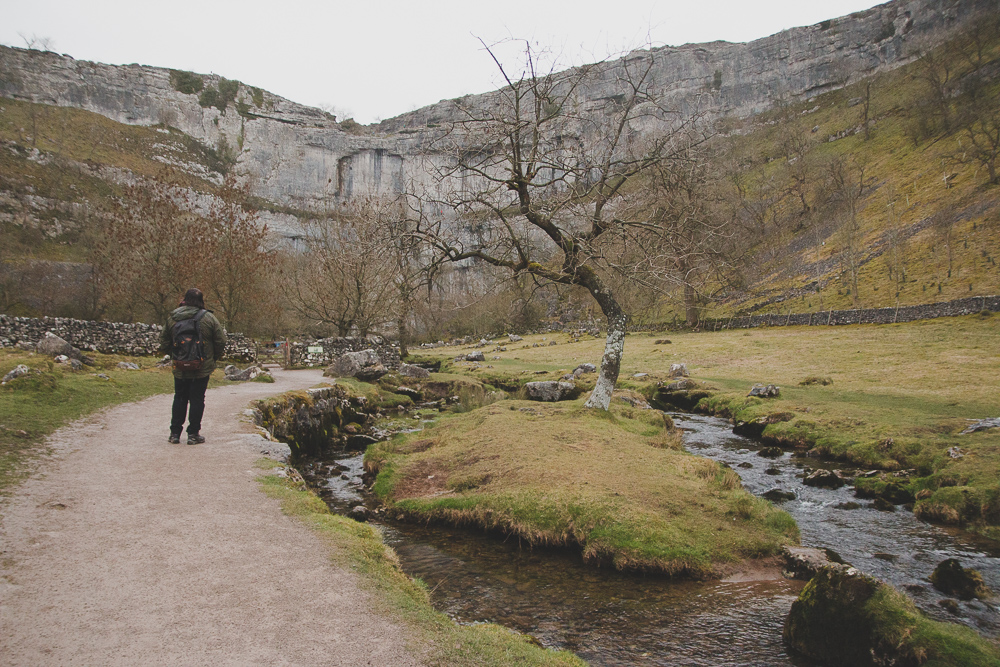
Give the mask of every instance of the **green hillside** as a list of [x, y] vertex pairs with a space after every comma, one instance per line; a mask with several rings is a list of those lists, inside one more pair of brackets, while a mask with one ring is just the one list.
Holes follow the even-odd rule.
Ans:
[[899, 69], [861, 80], [810, 100], [794, 102], [728, 127], [730, 145], [727, 157], [740, 166], [730, 176], [744, 191], [732, 195], [741, 216], [740, 243], [750, 239], [750, 254], [740, 266], [744, 289], [709, 284], [719, 301], [706, 303], [706, 315], [801, 312], [917, 304], [1000, 293], [1000, 187], [988, 170], [1000, 147], [1000, 33], [995, 24], [976, 28]]

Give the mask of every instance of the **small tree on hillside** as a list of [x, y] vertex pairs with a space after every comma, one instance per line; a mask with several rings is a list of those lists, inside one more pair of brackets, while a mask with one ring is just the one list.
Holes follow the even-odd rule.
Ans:
[[208, 228], [202, 219], [188, 212], [188, 200], [185, 192], [166, 183], [164, 179], [157, 181], [140, 181], [123, 187], [121, 195], [114, 200], [92, 256], [96, 279], [110, 311], [128, 319], [164, 321], [186, 288], [198, 283], [210, 258], [210, 237]]
[[866, 176], [866, 164], [852, 159], [835, 159], [828, 165], [828, 190], [830, 194], [829, 207], [838, 220], [839, 257], [843, 274], [848, 283], [852, 298], [852, 304], [857, 306], [859, 299], [859, 282], [860, 270], [866, 253], [860, 215], [865, 193], [870, 183]]
[[[604, 276], [615, 269], [608, 250], [628, 241], [632, 231], [657, 224], [645, 216], [637, 198], [638, 180], [682, 151], [675, 140], [684, 122], [663, 104], [659, 89], [652, 80], [653, 54], [633, 54], [615, 63], [594, 65], [556, 73], [540, 71], [538, 55], [528, 45], [521, 74], [512, 74], [488, 48], [507, 85], [495, 94], [469, 104], [455, 103], [461, 117], [436, 144], [442, 153], [438, 184], [446, 191], [436, 202], [423, 202], [418, 232], [448, 262], [482, 262], [543, 281], [585, 288], [596, 301], [607, 320], [607, 339], [597, 384], [586, 405], [607, 410], [620, 370], [627, 316]], [[585, 83], [606, 88], [600, 99], [585, 99], [580, 88]]]
[[249, 182], [240, 184], [233, 173], [228, 173], [215, 195], [207, 217], [208, 235], [208, 248], [211, 255], [205, 268], [209, 283], [208, 291], [222, 315], [226, 327], [232, 331], [250, 331], [261, 307], [266, 303], [269, 290], [265, 285], [267, 275], [274, 268], [276, 260], [273, 251], [268, 249], [268, 227], [259, 223], [258, 212], [251, 204], [251, 191]]

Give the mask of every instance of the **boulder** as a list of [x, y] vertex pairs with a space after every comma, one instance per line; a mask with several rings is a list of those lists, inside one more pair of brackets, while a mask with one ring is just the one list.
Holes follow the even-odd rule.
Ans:
[[980, 573], [976, 570], [964, 568], [957, 559], [951, 559], [943, 560], [935, 569], [930, 577], [930, 581], [939, 591], [963, 600], [971, 600], [975, 598], [985, 598], [990, 597], [991, 592], [986, 586]]
[[810, 486], [835, 489], [840, 488], [845, 485], [846, 481], [838, 471], [831, 471], [818, 469], [808, 474], [803, 481], [804, 484]]
[[476, 362], [480, 362], [485, 361], [485, 354], [481, 351], [474, 351], [464, 356], [466, 361]]
[[510, 342], [519, 342], [523, 340], [524, 339], [520, 336], [515, 334], [509, 334], [508, 338]]
[[582, 363], [575, 368], [573, 372], [576, 374], [582, 375], [583, 374], [596, 372], [597, 368], [595, 364], [589, 363]]
[[772, 502], [782, 502], [795, 499], [795, 493], [776, 488], [768, 491], [762, 494], [762, 497]]
[[961, 432], [963, 434], [968, 434], [989, 429], [1000, 428], [1000, 418], [987, 418], [975, 422]]
[[782, 551], [785, 564], [784, 570], [786, 575], [796, 579], [809, 580], [825, 567], [837, 564], [830, 557], [827, 551], [823, 549], [797, 546], [785, 546]]
[[680, 363], [678, 364], [671, 364], [670, 368], [668, 372], [668, 377], [673, 378], [688, 377], [689, 373], [685, 363]]
[[428, 370], [418, 366], [404, 363], [405, 364], [401, 364], [397, 372], [402, 376], [407, 377], [420, 379], [429, 377], [430, 373]]
[[779, 458], [784, 455], [784, 451], [781, 447], [775, 446], [768, 446], [760, 449], [757, 453], [758, 456], [765, 458]]
[[526, 383], [525, 387], [527, 394], [529, 400], [553, 402], [575, 398], [578, 393], [576, 386], [572, 383], [556, 381], [540, 381]]
[[665, 391], [683, 391], [694, 388], [696, 386], [694, 382], [685, 378], [681, 378], [664, 386]]
[[835, 564], [824, 567], [811, 579], [792, 606], [784, 624], [783, 635], [786, 642], [797, 652], [816, 660], [819, 664], [865, 667], [892, 665], [917, 665], [921, 663], [908, 643], [899, 641], [897, 637], [883, 636], [877, 609], [872, 609], [868, 603], [886, 588], [885, 584], [848, 566]]
[[140, 370], [140, 368], [137, 364], [130, 362], [119, 362], [117, 365], [118, 368], [124, 370]]
[[399, 386], [393, 390], [395, 393], [406, 396], [417, 402], [422, 400], [423, 396], [422, 392], [416, 389], [404, 386]]
[[767, 398], [778, 397], [780, 394], [780, 388], [772, 384], [765, 385], [761, 384], [755, 384], [751, 389], [747, 396], [753, 396]]
[[9, 372], [0, 380], [0, 384], [5, 384], [18, 377], [29, 374], [30, 370], [26, 365], [20, 364], [15, 367], [14, 369]]
[[355, 374], [355, 378], [364, 382], [374, 382], [388, 373], [388, 369], [380, 363], [363, 367]]
[[259, 376], [269, 374], [267, 371], [256, 366], [250, 366], [243, 370], [233, 365], [227, 365], [224, 370], [226, 379], [232, 381], [245, 381], [252, 380]]
[[37, 344], [36, 349], [37, 353], [47, 356], [54, 357], [60, 355], [64, 355], [71, 358], [80, 358], [81, 354], [80, 350], [74, 347], [65, 340], [55, 335], [50, 332], [46, 332], [45, 337]]
[[366, 374], [370, 376], [374, 374], [376, 379], [387, 372], [376, 352], [372, 348], [356, 352], [346, 352], [334, 358], [332, 362], [324, 371], [324, 376], [331, 377], [355, 377], [361, 379], [358, 374], [367, 368], [381, 367], [381, 373], [376, 372]]

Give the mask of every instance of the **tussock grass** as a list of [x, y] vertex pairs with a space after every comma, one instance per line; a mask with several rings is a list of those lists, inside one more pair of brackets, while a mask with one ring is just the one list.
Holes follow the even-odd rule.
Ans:
[[[397, 556], [382, 540], [378, 532], [372, 527], [332, 513], [320, 499], [305, 489], [304, 485], [276, 475], [265, 475], [260, 478], [261, 488], [270, 496], [280, 500], [284, 512], [299, 519], [320, 535], [332, 550], [334, 562], [357, 572], [364, 587], [371, 592], [378, 611], [405, 624], [409, 631], [407, 639], [409, 649], [427, 665], [468, 666], [532, 665], [583, 666], [583, 662], [568, 652], [542, 649], [530, 638], [493, 624], [458, 625], [445, 615], [432, 609], [427, 589], [420, 581], [411, 579], [400, 570]], [[260, 467], [270, 470], [275, 464], [265, 459]]]
[[616, 407], [609, 413], [582, 408], [582, 400], [552, 405], [525, 401], [502, 401], [468, 413], [446, 416], [425, 432], [371, 446], [365, 456], [367, 469], [379, 472], [373, 491], [402, 515], [516, 535], [530, 544], [580, 547], [585, 560], [622, 569], [708, 578], [745, 559], [773, 555], [782, 545], [797, 541], [798, 532], [790, 516], [743, 490], [736, 474], [712, 462], [663, 445], [665, 429], [661, 416], [656, 411]]

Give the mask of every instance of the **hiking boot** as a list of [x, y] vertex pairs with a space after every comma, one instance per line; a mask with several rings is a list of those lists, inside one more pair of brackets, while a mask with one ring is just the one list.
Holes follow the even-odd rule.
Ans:
[[205, 437], [198, 434], [188, 434], [187, 443], [189, 445], [201, 444], [205, 442]]
[[180, 434], [175, 434], [171, 433], [168, 438], [168, 443], [173, 444], [179, 444], [180, 442]]

